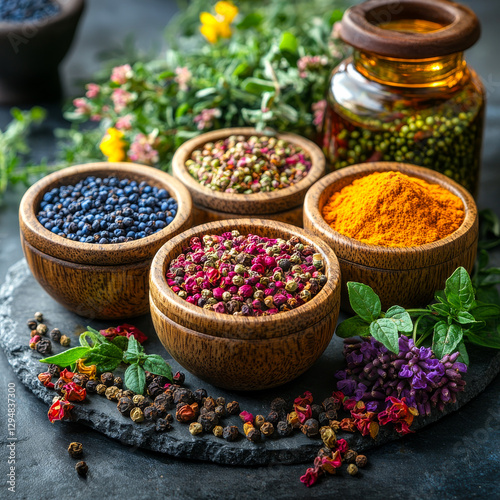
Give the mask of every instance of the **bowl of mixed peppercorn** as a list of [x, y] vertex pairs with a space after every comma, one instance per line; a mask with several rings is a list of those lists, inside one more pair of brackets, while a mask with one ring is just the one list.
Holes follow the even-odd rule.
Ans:
[[172, 239], [159, 250], [152, 263], [150, 279], [151, 314], [156, 331], [165, 348], [181, 365], [197, 376], [217, 386], [237, 390], [259, 390], [281, 385], [295, 378], [310, 368], [326, 348], [331, 339], [338, 318], [340, 299], [340, 271], [337, 259], [332, 250], [319, 239], [294, 226], [274, 221], [258, 219], [240, 219], [211, 222], [188, 230]]
[[396, 162], [374, 162], [343, 168], [324, 177], [307, 193], [304, 206], [304, 227], [329, 245], [338, 257], [342, 273], [342, 307], [350, 310], [347, 282], [360, 282], [371, 286], [379, 296], [384, 310], [395, 305], [410, 308], [424, 306], [432, 301], [436, 290], [444, 289], [446, 279], [460, 266], [471, 272], [475, 261], [478, 237], [478, 213], [473, 197], [465, 188], [441, 173], [422, 167]]
[[148, 312], [148, 275], [151, 262], [158, 249], [171, 238], [192, 225], [192, 206], [190, 194], [183, 185], [171, 176], [155, 168], [129, 163], [95, 163], [66, 168], [45, 177], [33, 185], [25, 194], [21, 202], [19, 211], [22, 247], [27, 261], [34, 276], [50, 295], [68, 309], [84, 317], [107, 319], [134, 317]]
[[172, 163], [173, 175], [184, 183], [193, 197], [195, 224], [234, 218], [260, 217], [290, 223], [298, 226], [302, 226], [302, 208], [306, 191], [325, 174], [325, 158], [320, 148], [312, 142], [300, 136], [291, 133], [275, 134], [259, 132], [252, 128], [228, 128], [205, 133], [186, 142], [176, 151]]

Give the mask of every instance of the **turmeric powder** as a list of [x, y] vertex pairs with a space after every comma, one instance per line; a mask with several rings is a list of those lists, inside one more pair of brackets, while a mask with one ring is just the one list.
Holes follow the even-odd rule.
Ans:
[[368, 244], [392, 247], [407, 247], [420, 245], [439, 240], [449, 235], [459, 228], [465, 217], [463, 201], [446, 189], [436, 184], [431, 184], [421, 179], [409, 176], [396, 171], [374, 173], [358, 179], [332, 195], [321, 211], [325, 220], [333, 229], [342, 234]]

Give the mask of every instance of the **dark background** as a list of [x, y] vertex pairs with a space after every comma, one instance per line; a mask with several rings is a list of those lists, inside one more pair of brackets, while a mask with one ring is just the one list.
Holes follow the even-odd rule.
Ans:
[[[450, 498], [500, 498], [500, 377], [496, 378], [486, 391], [458, 412], [419, 432], [369, 453], [370, 466], [357, 478], [351, 478], [345, 472], [339, 477], [329, 477], [308, 490], [298, 480], [308, 465], [244, 468], [183, 461], [129, 447], [76, 424], [49, 424], [46, 414], [48, 408], [19, 383], [0, 351], [0, 498], [55, 499], [125, 498], [129, 499], [164, 498], [339, 498], [343, 499], [376, 498], [439, 499]], [[161, 50], [162, 31], [176, 9], [175, 3], [167, 0], [89, 0], [74, 44], [62, 67], [62, 74], [67, 96], [81, 94], [77, 80], [89, 81], [100, 65], [97, 55], [100, 51], [121, 45], [126, 35], [132, 33], [140, 48]], [[482, 177], [478, 202], [479, 208], [492, 208], [500, 215], [500, 67], [498, 60], [500, 45], [500, 2], [496, 0], [475, 0], [463, 2], [473, 8], [480, 18], [483, 28], [482, 39], [466, 53], [468, 61], [481, 76], [486, 87], [488, 103], [483, 156]], [[20, 187], [7, 193], [4, 206], [0, 207], [0, 284], [4, 280], [8, 267], [23, 257], [18, 236], [17, 210], [24, 188]], [[8, 451], [6, 447], [7, 385], [16, 383], [17, 411], [17, 447], [16, 494], [7, 490], [6, 477]], [[49, 119], [33, 139], [35, 157], [53, 156], [55, 144], [50, 132], [63, 124], [58, 105], [49, 107]], [[77, 476], [66, 450], [70, 441], [81, 441], [88, 452], [87, 459], [91, 471], [86, 481]], [[8, 108], [0, 109], [0, 127], [4, 127], [9, 119]], [[500, 251], [493, 255], [492, 265], [500, 265]]]

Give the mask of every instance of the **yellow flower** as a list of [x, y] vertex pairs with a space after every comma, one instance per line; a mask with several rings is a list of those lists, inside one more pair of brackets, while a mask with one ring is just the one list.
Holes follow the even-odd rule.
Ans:
[[107, 129], [107, 134], [103, 138], [100, 144], [100, 149], [102, 153], [106, 156], [109, 162], [120, 162], [126, 160], [126, 154], [125, 149], [128, 143], [123, 139], [124, 133], [112, 127]]
[[226, 1], [221, 1], [216, 4], [215, 9], [217, 16], [215, 16], [207, 12], [202, 12], [200, 15], [200, 21], [202, 24], [200, 31], [205, 38], [211, 43], [216, 43], [219, 38], [230, 38], [232, 33], [230, 25], [233, 20], [238, 13], [238, 8], [231, 3]]
[[230, 2], [226, 1], [219, 1], [215, 6], [215, 10], [218, 15], [222, 16], [226, 23], [231, 23], [239, 12], [238, 8]]

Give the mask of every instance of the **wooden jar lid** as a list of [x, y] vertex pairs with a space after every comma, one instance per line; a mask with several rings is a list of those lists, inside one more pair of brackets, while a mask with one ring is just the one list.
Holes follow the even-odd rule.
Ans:
[[[450, 1], [438, 0], [369, 0], [361, 4], [351, 7], [345, 13], [341, 22], [340, 36], [346, 43], [360, 50], [384, 56], [407, 59], [420, 59], [443, 56], [463, 51], [473, 45], [480, 38], [480, 25], [477, 17], [472, 10], [467, 7]], [[421, 20], [441, 24], [442, 28], [432, 31], [423, 33], [398, 31], [384, 28], [380, 26], [396, 20]]]

